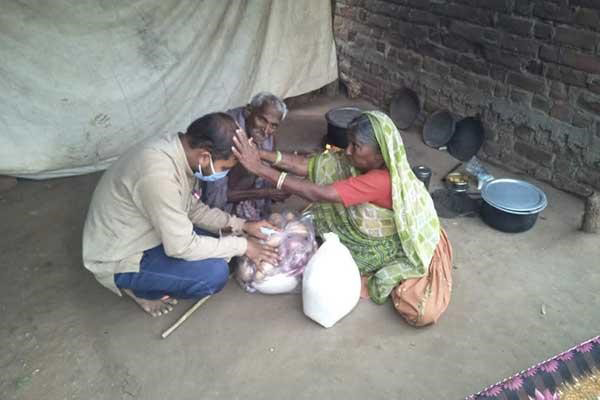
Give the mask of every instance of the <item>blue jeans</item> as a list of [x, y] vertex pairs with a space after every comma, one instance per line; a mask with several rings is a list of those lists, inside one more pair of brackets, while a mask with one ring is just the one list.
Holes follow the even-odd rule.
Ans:
[[[114, 275], [114, 280], [117, 287], [123, 289], [130, 289], [136, 297], [152, 300], [159, 299], [166, 295], [176, 298], [201, 298], [222, 290], [227, 282], [229, 275], [229, 268], [227, 262], [223, 259], [214, 258], [191, 261], [170, 257], [165, 254], [163, 245], [160, 245], [145, 251], [140, 263], [140, 271], [133, 273], [119, 273]], [[195, 232], [200, 235], [215, 236], [196, 227]]]

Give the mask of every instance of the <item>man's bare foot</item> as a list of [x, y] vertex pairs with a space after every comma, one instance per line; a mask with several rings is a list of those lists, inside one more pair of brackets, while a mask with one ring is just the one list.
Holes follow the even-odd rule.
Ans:
[[162, 315], [167, 313], [173, 309], [173, 305], [177, 304], [177, 300], [166, 296], [160, 299], [156, 300], [151, 300], [139, 298], [133, 294], [133, 292], [129, 289], [121, 289], [129, 296], [145, 311], [154, 317]]

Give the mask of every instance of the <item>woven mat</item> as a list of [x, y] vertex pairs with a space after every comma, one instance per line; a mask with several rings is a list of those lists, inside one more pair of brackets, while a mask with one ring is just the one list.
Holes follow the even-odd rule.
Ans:
[[466, 398], [466, 400], [563, 400], [600, 400], [600, 336], [597, 336], [554, 357], [487, 388], [480, 392]]

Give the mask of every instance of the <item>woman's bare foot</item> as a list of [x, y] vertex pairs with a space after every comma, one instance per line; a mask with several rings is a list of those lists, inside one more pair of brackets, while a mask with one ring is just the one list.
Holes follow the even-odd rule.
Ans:
[[361, 293], [360, 295], [361, 299], [369, 299], [368, 288], [367, 283], [368, 285], [368, 282], [369, 276], [361, 276]]
[[167, 313], [172, 310], [174, 305], [177, 304], [177, 300], [166, 296], [160, 299], [156, 300], [151, 300], [139, 298], [133, 294], [133, 292], [129, 289], [121, 289], [129, 296], [145, 311], [154, 317], [162, 315]]

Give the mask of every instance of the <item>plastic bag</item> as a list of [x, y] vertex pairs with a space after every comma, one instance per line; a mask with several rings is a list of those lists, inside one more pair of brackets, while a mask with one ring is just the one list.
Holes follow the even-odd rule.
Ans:
[[494, 180], [494, 178], [481, 163], [476, 156], [473, 156], [467, 163], [465, 166], [466, 171], [470, 174], [477, 178], [478, 182], [477, 189], [481, 190], [485, 184]]
[[332, 326], [346, 315], [351, 312], [360, 299], [361, 281], [359, 270], [348, 249], [339, 240], [338, 236], [334, 233], [326, 233], [324, 237], [325, 241], [311, 259], [304, 271], [302, 288], [303, 308], [304, 314], [326, 328]]
[[306, 214], [301, 217], [292, 212], [273, 213], [268, 220], [282, 231], [263, 232], [270, 235], [265, 242], [270, 245], [279, 249], [280, 263], [276, 266], [264, 262], [259, 270], [254, 263], [246, 257], [240, 257], [235, 275], [236, 279], [242, 288], [251, 293], [257, 291], [264, 294], [277, 294], [294, 292], [299, 285], [305, 267], [317, 248], [311, 214]]

